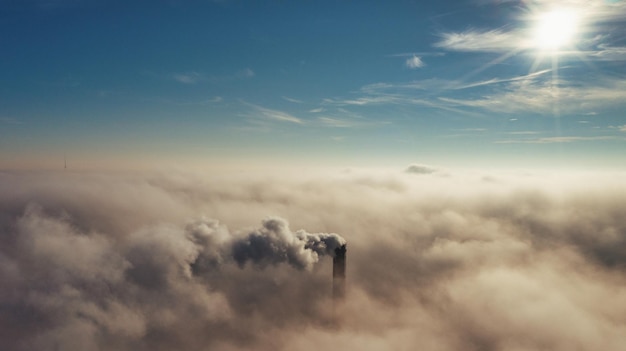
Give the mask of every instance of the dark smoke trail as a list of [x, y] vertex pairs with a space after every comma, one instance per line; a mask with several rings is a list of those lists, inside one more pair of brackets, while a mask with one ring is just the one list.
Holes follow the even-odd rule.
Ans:
[[322, 233], [312, 234], [301, 230], [291, 233], [286, 220], [279, 218], [270, 218], [263, 221], [263, 227], [250, 233], [245, 237], [234, 242], [232, 248], [232, 256], [239, 265], [244, 265], [248, 260], [258, 265], [275, 264], [285, 262], [299, 269], [311, 269], [313, 264], [317, 262], [320, 256], [330, 254], [339, 246], [346, 242], [339, 235]]

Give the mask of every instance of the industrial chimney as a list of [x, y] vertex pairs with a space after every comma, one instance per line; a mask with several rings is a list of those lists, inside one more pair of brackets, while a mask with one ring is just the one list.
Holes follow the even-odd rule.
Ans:
[[333, 260], [333, 299], [337, 301], [343, 299], [345, 295], [346, 263], [346, 246], [345, 244], [335, 249], [335, 254]]

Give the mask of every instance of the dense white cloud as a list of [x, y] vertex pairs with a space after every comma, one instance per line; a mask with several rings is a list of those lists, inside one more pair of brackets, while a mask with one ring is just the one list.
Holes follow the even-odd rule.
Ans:
[[[417, 177], [399, 171], [384, 175], [354, 170], [348, 173], [304, 173], [264, 175], [181, 174], [121, 175], [58, 173], [1, 173], [0, 182], [0, 348], [10, 350], [305, 350], [348, 348], [387, 350], [422, 348], [433, 350], [621, 350], [626, 342], [626, 193], [622, 174], [592, 174], [575, 176], [567, 174], [452, 172], [445, 177], [428, 174]], [[348, 298], [333, 311], [331, 300], [331, 261], [322, 255], [339, 242], [332, 232], [339, 233], [348, 241]], [[269, 216], [288, 217], [291, 227], [308, 229], [293, 232], [284, 220]]]

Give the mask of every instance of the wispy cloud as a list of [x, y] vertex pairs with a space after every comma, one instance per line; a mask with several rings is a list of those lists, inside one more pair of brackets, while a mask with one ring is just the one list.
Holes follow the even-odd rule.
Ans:
[[523, 44], [518, 33], [504, 31], [499, 29], [491, 30], [478, 30], [473, 29], [463, 32], [449, 32], [440, 34], [441, 40], [433, 45], [437, 47], [452, 51], [473, 52], [505, 52], [518, 49]]
[[514, 135], [532, 135], [541, 134], [541, 132], [533, 131], [515, 131], [511, 132], [507, 132], [507, 134]]
[[249, 68], [244, 68], [246, 69], [241, 70], [236, 74], [237, 78], [250, 78], [256, 76], [256, 74], [253, 70]]
[[303, 119], [287, 112], [268, 108], [242, 101], [243, 104], [252, 108], [252, 113], [246, 115], [251, 123], [265, 127], [269, 127], [268, 122], [277, 122], [305, 126], [311, 128], [363, 128], [386, 125], [392, 123], [389, 121], [381, 121], [368, 119], [359, 114], [340, 107], [332, 109], [323, 109], [319, 113], [324, 113], [313, 119]]
[[488, 130], [485, 128], [462, 128], [460, 129], [453, 129], [453, 131], [468, 132], [484, 132]]
[[[392, 83], [380, 82], [366, 85], [360, 88], [360, 91], [369, 95], [385, 95], [406, 93], [410, 91], [419, 90], [427, 91], [430, 95], [434, 91], [442, 92], [452, 90], [460, 90], [500, 84], [517, 81], [526, 81], [546, 74], [552, 72], [552, 68], [539, 71], [523, 75], [515, 76], [507, 78], [502, 78], [496, 77], [488, 79], [467, 82], [460, 80], [450, 80], [437, 78], [433, 78], [413, 81], [404, 83]], [[410, 92], [410, 96], [415, 96], [415, 92]]]
[[559, 137], [550, 137], [531, 139], [504, 140], [495, 141], [495, 143], [500, 144], [539, 144], [562, 143], [569, 143], [583, 141], [590, 141], [625, 140], [624, 138], [620, 138], [613, 136], [591, 136], [587, 137], [581, 136], [561, 136]]
[[622, 125], [616, 126], [609, 126], [609, 129], [612, 129], [617, 130], [621, 132], [626, 132], [626, 124]]
[[542, 114], [552, 114], [556, 111], [563, 113], [575, 113], [580, 114], [590, 110], [596, 110], [607, 106], [623, 104], [626, 99], [626, 81], [618, 79], [607, 79], [582, 86], [563, 80], [553, 84], [550, 79], [530, 79], [532, 80], [511, 81], [502, 89], [475, 99], [462, 99], [443, 97], [437, 98], [442, 101], [453, 105], [484, 109], [494, 112], [507, 113], [532, 112]]
[[324, 125], [332, 127], [344, 128], [353, 127], [356, 125], [351, 121], [339, 119], [327, 117], [318, 117], [318, 121], [319, 121]]
[[204, 79], [203, 75], [197, 72], [187, 72], [185, 73], [178, 73], [174, 74], [172, 78], [178, 82], [180, 83], [187, 84], [194, 84]]
[[296, 99], [285, 96], [282, 96], [283, 99], [290, 102], [299, 104], [303, 103], [303, 101]]
[[297, 124], [302, 125], [306, 123], [303, 120], [290, 114], [286, 112], [267, 108], [245, 102], [241, 101], [245, 104], [253, 108], [255, 112], [255, 116], [260, 116], [264, 119], [279, 122], [283, 122]]
[[219, 96], [214, 97], [202, 100], [194, 101], [172, 101], [172, 103], [182, 106], [204, 105], [216, 104], [222, 102], [223, 98]]
[[391, 54], [386, 56], [389, 57], [411, 57], [416, 56], [420, 57], [427, 56], [435, 56], [435, 57], [439, 56], [443, 56], [446, 54], [443, 52], [407, 52], [409, 53], [405, 53]]
[[[573, 78], [565, 78], [555, 79], [551, 68], [523, 75], [504, 78], [498, 77], [468, 82], [440, 79], [430, 79], [400, 83], [378, 82], [361, 87], [354, 98], [328, 98], [323, 100], [323, 104], [339, 106], [409, 105], [415, 105], [468, 115], [476, 115], [486, 111], [507, 114], [530, 113], [549, 115], [570, 113], [579, 115], [594, 114], [609, 107], [612, 108], [626, 104], [626, 81], [618, 77], [614, 78], [586, 76], [586, 83], [582, 84]], [[475, 89], [473, 93], [460, 95], [457, 91]], [[512, 117], [511, 121], [518, 120]]]
[[605, 44], [598, 45], [598, 50], [591, 52], [586, 53], [586, 55], [600, 60], [611, 61], [626, 61], [626, 47], [622, 46], [618, 47], [613, 46], [609, 46]]
[[425, 65], [421, 58], [417, 56], [412, 56], [405, 61], [405, 66], [411, 69], [414, 69], [424, 67]]
[[504, 83], [519, 81], [524, 81], [543, 75], [552, 71], [551, 69], [547, 69], [525, 75], [508, 78], [494, 78], [486, 80], [466, 83], [465, 84], [458, 82], [452, 82], [449, 86], [450, 89], [458, 90], [478, 87], [490, 85]]
[[[532, 27], [538, 15], [553, 8], [555, 3], [573, 8], [582, 17], [581, 21], [595, 24], [584, 28], [586, 35], [580, 35], [575, 45], [570, 48], [563, 48], [557, 53], [561, 56], [566, 55], [583, 57], [587, 60], [622, 61], [626, 60], [626, 47], [609, 45], [617, 41], [621, 41], [625, 31], [616, 29], [600, 32], [605, 24], [615, 28], [616, 23], [622, 24], [626, 19], [626, 3], [618, 1], [583, 1], [575, 0], [567, 1], [539, 0], [526, 7], [517, 19], [517, 23], [513, 29], [509, 26], [500, 28], [484, 29], [471, 28], [464, 31], [444, 32], [439, 34], [439, 40], [432, 45], [443, 50], [466, 52], [482, 52], [505, 53], [513, 54], [519, 52], [537, 49], [538, 45], [525, 28]], [[493, 2], [501, 6], [502, 0], [494, 1], [487, 0], [481, 1], [483, 6]]]
[[344, 118], [332, 117], [318, 117], [317, 120], [321, 125], [325, 127], [340, 128], [358, 128], [376, 126], [391, 124], [391, 121], [373, 121], [365, 119], [357, 119], [348, 117]]
[[172, 79], [178, 83], [191, 85], [203, 82], [217, 83], [221, 82], [225, 82], [235, 80], [252, 78], [256, 75], [254, 71], [250, 68], [246, 68], [230, 74], [231, 75], [215, 76], [204, 73], [196, 71], [182, 72], [172, 74], [166, 77], [169, 79]]
[[323, 103], [329, 104], [342, 105], [351, 105], [362, 106], [366, 105], [389, 104], [403, 102], [400, 100], [405, 100], [400, 97], [391, 95], [381, 95], [379, 96], [366, 96], [353, 99], [332, 99], [328, 98], [323, 100]]
[[328, 105], [345, 106], [359, 106], [382, 105], [413, 105], [442, 110], [464, 115], [478, 116], [476, 113], [462, 109], [457, 108], [448, 104], [429, 97], [423, 98], [414, 97], [409, 94], [387, 94], [378, 92], [376, 93], [372, 92], [366, 96], [359, 97], [354, 99], [332, 99], [328, 98], [323, 100], [323, 103]]

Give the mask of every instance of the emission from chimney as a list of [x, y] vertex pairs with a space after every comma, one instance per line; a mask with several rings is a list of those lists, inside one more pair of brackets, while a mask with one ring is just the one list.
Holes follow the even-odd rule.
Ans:
[[336, 301], [342, 300], [345, 296], [346, 267], [346, 253], [347, 249], [345, 244], [340, 247], [336, 248], [334, 253], [335, 253], [333, 260], [333, 299]]

